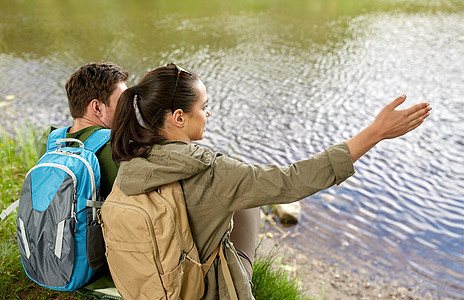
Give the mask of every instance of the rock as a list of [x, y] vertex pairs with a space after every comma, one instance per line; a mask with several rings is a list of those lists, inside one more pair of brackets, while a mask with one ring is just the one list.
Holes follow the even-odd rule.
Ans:
[[279, 219], [282, 224], [296, 224], [298, 221], [300, 217], [301, 211], [301, 203], [299, 202], [293, 202], [295, 203], [284, 204], [280, 204], [276, 205], [276, 212]]

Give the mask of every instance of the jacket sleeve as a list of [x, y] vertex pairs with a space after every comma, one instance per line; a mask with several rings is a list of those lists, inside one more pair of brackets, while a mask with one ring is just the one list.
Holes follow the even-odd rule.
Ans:
[[344, 142], [327, 148], [308, 159], [296, 162], [286, 167], [281, 167], [273, 165], [251, 165], [242, 163], [234, 159], [224, 156], [218, 156], [212, 166], [212, 177], [211, 188], [213, 193], [224, 208], [232, 211], [272, 204], [287, 203], [293, 202], [304, 198], [317, 192], [328, 188], [335, 184], [339, 184], [355, 173], [347, 144]]

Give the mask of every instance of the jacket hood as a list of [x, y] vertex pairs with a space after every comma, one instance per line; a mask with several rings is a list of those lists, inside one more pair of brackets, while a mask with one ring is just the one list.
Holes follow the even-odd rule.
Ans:
[[118, 187], [127, 195], [132, 195], [150, 192], [156, 188], [163, 185], [191, 177], [209, 168], [214, 160], [215, 156], [210, 149], [193, 144], [189, 144], [182, 141], [162, 141], [153, 145], [153, 146], [147, 157], [140, 157], [121, 162], [118, 173], [117, 182]]

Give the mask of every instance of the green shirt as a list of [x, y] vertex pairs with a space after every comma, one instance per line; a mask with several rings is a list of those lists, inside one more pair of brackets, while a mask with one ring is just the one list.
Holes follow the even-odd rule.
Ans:
[[[99, 162], [101, 175], [100, 190], [100, 195], [106, 198], [111, 191], [112, 187], [118, 171], [118, 166], [112, 159], [110, 144], [108, 141], [96, 154]], [[80, 140], [83, 142], [92, 135], [95, 131], [99, 129], [105, 128], [101, 126], [90, 126], [76, 132], [72, 133], [67, 133], [65, 138], [75, 138]], [[54, 130], [58, 128], [51, 126], [46, 129], [41, 138], [39, 138], [36, 145], [39, 159], [46, 152], [48, 136]]]

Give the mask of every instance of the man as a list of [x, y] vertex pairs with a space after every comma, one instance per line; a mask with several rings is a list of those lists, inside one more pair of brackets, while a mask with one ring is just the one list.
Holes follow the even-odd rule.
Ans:
[[[66, 138], [76, 138], [84, 142], [95, 131], [102, 128], [111, 128], [114, 113], [119, 97], [124, 90], [127, 89], [126, 82], [129, 76], [128, 72], [122, 68], [112, 63], [89, 63], [84, 65], [74, 72], [65, 85], [70, 112], [74, 122], [66, 134]], [[100, 166], [101, 172], [100, 195], [106, 198], [110, 192], [117, 174], [118, 166], [113, 162], [111, 154], [110, 143], [108, 142], [96, 153]], [[39, 158], [46, 152], [47, 142], [50, 132], [57, 128], [52, 126], [47, 129], [37, 143], [37, 151]]]

